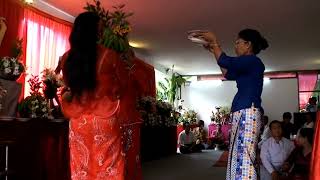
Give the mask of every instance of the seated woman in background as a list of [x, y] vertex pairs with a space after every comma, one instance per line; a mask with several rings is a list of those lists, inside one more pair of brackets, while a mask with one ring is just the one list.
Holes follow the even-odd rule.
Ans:
[[311, 162], [312, 150], [313, 136], [314, 132], [313, 129], [309, 128], [302, 128], [298, 133], [297, 139], [297, 143], [298, 147], [296, 147], [285, 162], [283, 166], [282, 165], [282, 170], [283, 172], [287, 172], [289, 175], [287, 179], [290, 180], [308, 180], [309, 178], [310, 162]]
[[206, 149], [208, 148], [207, 139], [207, 134], [208, 134], [204, 128], [204, 122], [203, 120], [199, 120], [198, 125], [198, 127], [194, 129], [194, 131], [193, 132], [196, 138], [196, 144], [199, 144], [201, 147], [201, 149]]
[[222, 149], [226, 148], [225, 143], [224, 145], [225, 141], [222, 130], [222, 128], [221, 124], [219, 124], [214, 137], [209, 140], [211, 140], [210, 144], [209, 149], [216, 149], [214, 148]]

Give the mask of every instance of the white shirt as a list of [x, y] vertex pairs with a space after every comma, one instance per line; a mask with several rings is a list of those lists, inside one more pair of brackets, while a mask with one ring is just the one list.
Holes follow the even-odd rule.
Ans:
[[295, 147], [293, 142], [285, 138], [283, 138], [277, 143], [273, 137], [271, 137], [268, 139], [262, 144], [261, 151], [260, 155], [263, 166], [265, 167], [270, 174], [274, 171], [279, 171], [284, 162], [288, 157]]
[[195, 142], [195, 138], [194, 134], [190, 131], [188, 135], [184, 132], [186, 131], [184, 130], [179, 134], [178, 143], [180, 145], [184, 145], [193, 144], [191, 143]]
[[314, 128], [314, 122], [306, 123], [308, 122], [306, 122], [303, 127], [304, 128]]
[[306, 107], [306, 111], [309, 112], [316, 112], [317, 110], [317, 106], [315, 105], [307, 104]]
[[261, 137], [261, 140], [264, 140], [262, 141], [266, 140], [271, 137], [271, 133], [269, 127], [269, 125], [265, 125], [263, 133]]
[[262, 145], [267, 139], [271, 137], [271, 133], [269, 127], [269, 125], [265, 125], [264, 130], [261, 136], [261, 140], [258, 144], [259, 149], [260, 149]]

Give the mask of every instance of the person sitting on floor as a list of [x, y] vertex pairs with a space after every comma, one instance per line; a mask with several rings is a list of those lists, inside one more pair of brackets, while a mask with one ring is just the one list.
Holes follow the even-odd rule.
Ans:
[[309, 175], [310, 165], [312, 153], [312, 149], [314, 130], [310, 128], [303, 128], [299, 130], [296, 141], [297, 142], [297, 146], [290, 155], [285, 162], [282, 167], [283, 171], [288, 173], [289, 174], [287, 180], [307, 180], [309, 179]]
[[206, 149], [208, 148], [207, 137], [207, 133], [204, 128], [204, 122], [203, 120], [199, 120], [198, 122], [198, 126], [199, 127], [195, 128], [193, 132], [196, 138], [196, 144], [200, 144], [201, 145], [201, 149]]
[[262, 165], [260, 169], [261, 175], [261, 180], [270, 180], [277, 179], [280, 177], [281, 173], [281, 167], [282, 165], [288, 157], [293, 150], [294, 148], [294, 143], [291, 141], [287, 139], [282, 136], [282, 131], [281, 122], [276, 120], [275, 120], [270, 123], [269, 128], [271, 132], [271, 137], [269, 138], [262, 144], [260, 156], [262, 163]]
[[180, 147], [180, 149], [179, 147], [181, 153], [184, 154], [196, 152], [201, 152], [201, 145], [199, 144], [197, 145], [196, 143], [196, 139], [193, 133], [190, 128], [190, 124], [187, 122], [186, 121], [183, 125], [184, 131], [183, 131], [179, 134], [178, 143]]
[[223, 149], [228, 147], [224, 144], [225, 142], [222, 130], [222, 128], [221, 124], [218, 124], [217, 127], [215, 134], [215, 136], [209, 140], [211, 141], [210, 144], [209, 149]]

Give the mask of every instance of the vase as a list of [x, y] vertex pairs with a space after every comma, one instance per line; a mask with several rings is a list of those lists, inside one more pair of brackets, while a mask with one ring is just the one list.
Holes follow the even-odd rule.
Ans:
[[4, 72], [0, 72], [0, 78], [11, 81], [16, 81], [18, 79], [20, 79], [18, 78], [22, 75], [21, 74], [17, 75], [7, 74], [2, 73]]
[[46, 85], [43, 90], [45, 98], [48, 99], [52, 99], [56, 96], [57, 92], [57, 88], [50, 86], [48, 86]]

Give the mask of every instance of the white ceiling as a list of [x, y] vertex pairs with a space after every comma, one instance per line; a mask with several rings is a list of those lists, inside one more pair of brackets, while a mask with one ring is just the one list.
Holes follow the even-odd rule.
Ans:
[[[233, 55], [233, 42], [239, 30], [246, 28], [253, 28], [257, 29], [269, 40], [270, 48], [260, 54], [268, 71], [306, 70], [307, 69], [320, 69], [320, 0], [256, 0], [101, 0], [106, 8], [123, 3], [127, 4], [126, 9], [135, 13], [131, 20], [134, 30], [130, 37], [132, 40], [144, 43], [148, 45], [146, 48], [138, 50], [138, 54], [142, 55], [146, 61], [152, 62], [157, 66], [170, 67], [174, 64], [178, 72], [185, 75], [214, 74], [219, 73], [219, 69], [211, 56], [199, 46], [188, 41], [186, 37], [186, 31], [194, 29], [207, 29], [215, 32], [220, 40], [223, 47], [228, 54]], [[50, 4], [74, 16], [83, 11], [82, 8], [85, 4], [86, 0], [43, 0]]]

